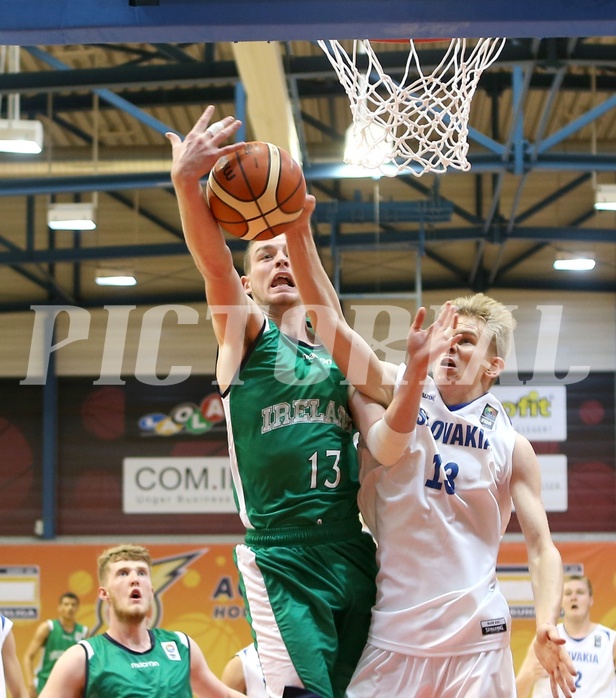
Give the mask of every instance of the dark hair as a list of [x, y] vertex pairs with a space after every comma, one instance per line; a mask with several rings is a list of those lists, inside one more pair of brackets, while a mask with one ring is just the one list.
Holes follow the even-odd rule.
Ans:
[[63, 603], [61, 602], [66, 598], [71, 599], [75, 601], [79, 604], [80, 603], [80, 599], [79, 598], [75, 593], [69, 591], [62, 594], [59, 599], [59, 603]]
[[252, 266], [251, 251], [254, 246], [254, 240], [250, 240], [245, 250], [243, 258], [243, 269], [244, 275], [248, 275]]

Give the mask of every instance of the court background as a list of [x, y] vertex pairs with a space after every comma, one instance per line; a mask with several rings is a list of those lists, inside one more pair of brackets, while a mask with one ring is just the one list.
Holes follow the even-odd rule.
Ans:
[[[21, 657], [39, 620], [55, 617], [59, 594], [70, 588], [82, 597], [81, 622], [97, 625], [95, 558], [105, 546], [126, 540], [148, 544], [155, 560], [178, 565], [176, 577], [162, 578], [159, 594], [162, 626], [187, 631], [199, 644], [217, 674], [229, 657], [251, 639], [243, 613], [232, 556], [232, 545], [241, 539], [241, 527], [232, 506], [227, 512], [152, 511], [138, 514], [124, 511], [122, 468], [126, 457], [217, 458], [226, 455], [225, 431], [216, 405], [213, 375], [215, 344], [209, 319], [190, 327], [165, 322], [156, 355], [156, 374], [150, 383], [135, 378], [143, 309], [131, 316], [122, 357], [122, 381], [105, 385], [101, 378], [101, 359], [107, 339], [105, 313], [93, 310], [90, 336], [84, 341], [69, 343], [57, 352], [57, 476], [54, 503], [56, 537], [42, 541], [37, 526], [43, 513], [44, 384], [23, 384], [32, 356], [42, 351], [32, 343], [33, 314], [0, 318], [5, 343], [0, 346], [1, 385], [0, 424], [0, 583], [29, 580], [37, 617], [15, 618], [15, 633]], [[565, 456], [565, 478], [554, 481], [565, 485], [563, 509], [549, 512], [550, 523], [566, 564], [583, 565], [596, 587], [595, 619], [608, 625], [616, 625], [614, 598], [616, 527], [615, 405], [616, 299], [608, 294], [570, 294], [498, 293], [498, 299], [517, 308], [516, 346], [509, 366], [518, 370], [507, 378], [523, 390], [548, 399], [550, 386], [565, 387], [566, 438], [544, 435], [542, 440], [531, 439], [540, 456]], [[531, 596], [524, 549], [514, 514], [501, 552], [499, 574], [510, 602], [522, 616], [514, 618], [512, 648], [517, 666], [534, 632], [534, 621], [528, 617]], [[189, 404], [211, 417], [203, 430], [199, 419], [178, 430], [177, 408]], [[190, 378], [173, 386], [161, 384], [173, 365], [190, 365]], [[391, 333], [406, 335], [407, 326], [392, 327], [385, 310], [374, 337], [385, 342]], [[162, 433], [147, 432], [152, 423], [142, 418], [155, 414], [164, 416]], [[431, 293], [423, 298], [428, 307], [440, 304], [443, 294]], [[399, 359], [404, 343], [398, 343], [384, 359]], [[58, 322], [59, 337], [66, 336], [67, 317]], [[542, 320], [549, 314], [554, 321], [548, 328]], [[2, 608], [9, 607], [4, 586]], [[25, 602], [13, 596], [12, 604]]]

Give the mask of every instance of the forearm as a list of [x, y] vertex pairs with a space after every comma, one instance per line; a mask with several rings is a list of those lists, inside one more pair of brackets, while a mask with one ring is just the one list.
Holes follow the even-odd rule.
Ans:
[[206, 200], [200, 181], [195, 179], [184, 179], [178, 175], [173, 178], [183, 231], [187, 246], [197, 266], [206, 280], [225, 276], [234, 269], [231, 254], [219, 225], [213, 217]]
[[414, 430], [418, 417], [423, 387], [427, 374], [427, 365], [417, 365], [411, 357], [409, 362], [389, 406], [386, 409], [384, 417], [390, 427], [397, 432], [405, 432], [409, 433]]
[[[303, 302], [308, 308], [325, 309], [331, 310], [339, 318], [343, 318], [342, 308], [335, 289], [321, 262], [309, 225], [309, 221], [305, 220], [305, 225], [298, 226], [291, 234], [287, 235], [287, 246], [292, 269]], [[321, 319], [317, 313], [315, 319], [317, 326]]]
[[535, 555], [529, 558], [529, 567], [534, 598], [537, 629], [543, 624], [556, 625], [559, 619], [562, 602], [562, 592], [563, 580], [562, 559], [556, 547], [550, 541]]
[[29, 655], [24, 655], [22, 662], [24, 678], [27, 686], [31, 685], [34, 679], [33, 662]]
[[526, 669], [523, 665], [516, 677], [516, 684], [517, 698], [528, 698], [535, 684], [535, 673]]
[[287, 233], [287, 246], [294, 278], [304, 304], [319, 338], [331, 353], [336, 363], [350, 383], [366, 395], [384, 405], [388, 404], [392, 397], [395, 366], [383, 364], [369, 345], [346, 321], [336, 292], [320, 260], [307, 220]]
[[390, 466], [398, 462], [409, 447], [412, 434], [415, 428], [418, 417], [423, 384], [426, 374], [425, 368], [409, 364], [391, 402], [385, 411], [382, 418], [371, 426], [366, 436], [366, 444], [374, 457], [384, 466]]

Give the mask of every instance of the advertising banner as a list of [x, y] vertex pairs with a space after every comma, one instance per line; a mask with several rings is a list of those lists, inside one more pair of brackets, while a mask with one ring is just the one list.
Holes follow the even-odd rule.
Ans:
[[[245, 618], [243, 601], [238, 588], [238, 576], [233, 560], [233, 543], [208, 544], [198, 545], [148, 545], [153, 561], [153, 576], [156, 598], [150, 625], [185, 631], [200, 645], [213, 671], [219, 676], [229, 657], [251, 641], [250, 630]], [[18, 656], [22, 656], [40, 620], [56, 617], [59, 596], [67, 590], [75, 593], [82, 599], [77, 621], [85, 624], [95, 632], [104, 632], [106, 628], [105, 610], [97, 596], [96, 562], [98, 556], [107, 545], [53, 544], [5, 545], [0, 548], [0, 611], [14, 619]], [[616, 542], [580, 542], [558, 542], [566, 573], [588, 574], [594, 589], [593, 621], [616, 628]], [[525, 547], [523, 543], [505, 541], [501, 547], [497, 571], [499, 582], [512, 612], [512, 649], [517, 670], [535, 633], [534, 609]]]
[[[212, 670], [219, 675], [228, 659], [239, 649], [251, 642], [250, 630], [245, 618], [243, 601], [238, 588], [238, 576], [233, 560], [233, 544], [195, 545], [155, 545], [147, 545], [153, 559], [152, 574], [155, 592], [155, 601], [150, 622], [151, 626], [183, 631], [193, 638], [202, 649]], [[108, 545], [35, 544], [31, 545], [5, 545], [0, 548], [0, 612], [14, 619], [18, 656], [22, 657], [39, 623], [43, 620], [56, 618], [59, 598], [63, 592], [72, 591], [80, 597], [80, 606], [77, 621], [88, 626], [94, 634], [106, 631], [105, 607], [98, 598], [97, 557]]]

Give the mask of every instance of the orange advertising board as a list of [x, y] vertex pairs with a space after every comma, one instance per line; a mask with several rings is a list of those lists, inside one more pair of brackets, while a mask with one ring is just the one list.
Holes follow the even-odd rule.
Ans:
[[[173, 630], [181, 630], [191, 636], [201, 647], [212, 670], [219, 675], [231, 655], [251, 641], [250, 630], [245, 619], [243, 601], [238, 590], [238, 577], [232, 557], [233, 544], [165, 545], [147, 545], [153, 560], [152, 573], [156, 595], [151, 624]], [[107, 545], [51, 544], [5, 545], [0, 548], [0, 606], [5, 614], [13, 617], [18, 654], [22, 656], [38, 624], [43, 620], [57, 617], [58, 598], [64, 591], [72, 591], [80, 597], [81, 602], [77, 620], [98, 632], [106, 631], [105, 611], [97, 596], [98, 585], [96, 570], [97, 557]]]
[[[244, 615], [243, 601], [238, 589], [238, 577], [233, 560], [233, 543], [203, 544], [186, 545], [154, 544], [148, 546], [153, 558], [153, 575], [156, 597], [151, 624], [184, 631], [200, 645], [214, 673], [220, 675], [225, 664], [234, 653], [251, 641], [250, 631]], [[96, 559], [106, 545], [88, 544], [41, 543], [29, 545], [5, 545], [0, 548], [0, 608], [14, 619], [18, 654], [22, 656], [40, 620], [55, 617], [59, 596], [65, 591], [74, 591], [81, 599], [78, 621], [102, 633], [106, 628], [104, 607], [99, 604], [97, 593]], [[593, 620], [616, 628], [616, 542], [589, 542], [563, 542], [558, 544], [566, 569], [582, 572], [590, 577], [594, 588]], [[498, 575], [500, 583], [512, 609], [512, 648], [516, 669], [520, 666], [527, 648], [534, 635], [535, 626], [525, 544], [504, 541], [499, 557]]]
[[[566, 572], [581, 573], [589, 577], [593, 586], [594, 603], [591, 612], [591, 620], [616, 629], [616, 542], [557, 542], [557, 546], [561, 554]], [[526, 547], [524, 543], [513, 543], [507, 542], [501, 545], [498, 573], [499, 581], [511, 608], [523, 608], [524, 598], [513, 598], [508, 587], [508, 570], [515, 566], [520, 568], [519, 574], [523, 579], [527, 565]], [[521, 612], [512, 622], [512, 649], [516, 671], [520, 667], [528, 647], [534, 636], [535, 628], [534, 616], [525, 618]], [[519, 584], [512, 589], [522, 592], [525, 597], [523, 584]], [[530, 590], [530, 580], [526, 572], [527, 583]]]

